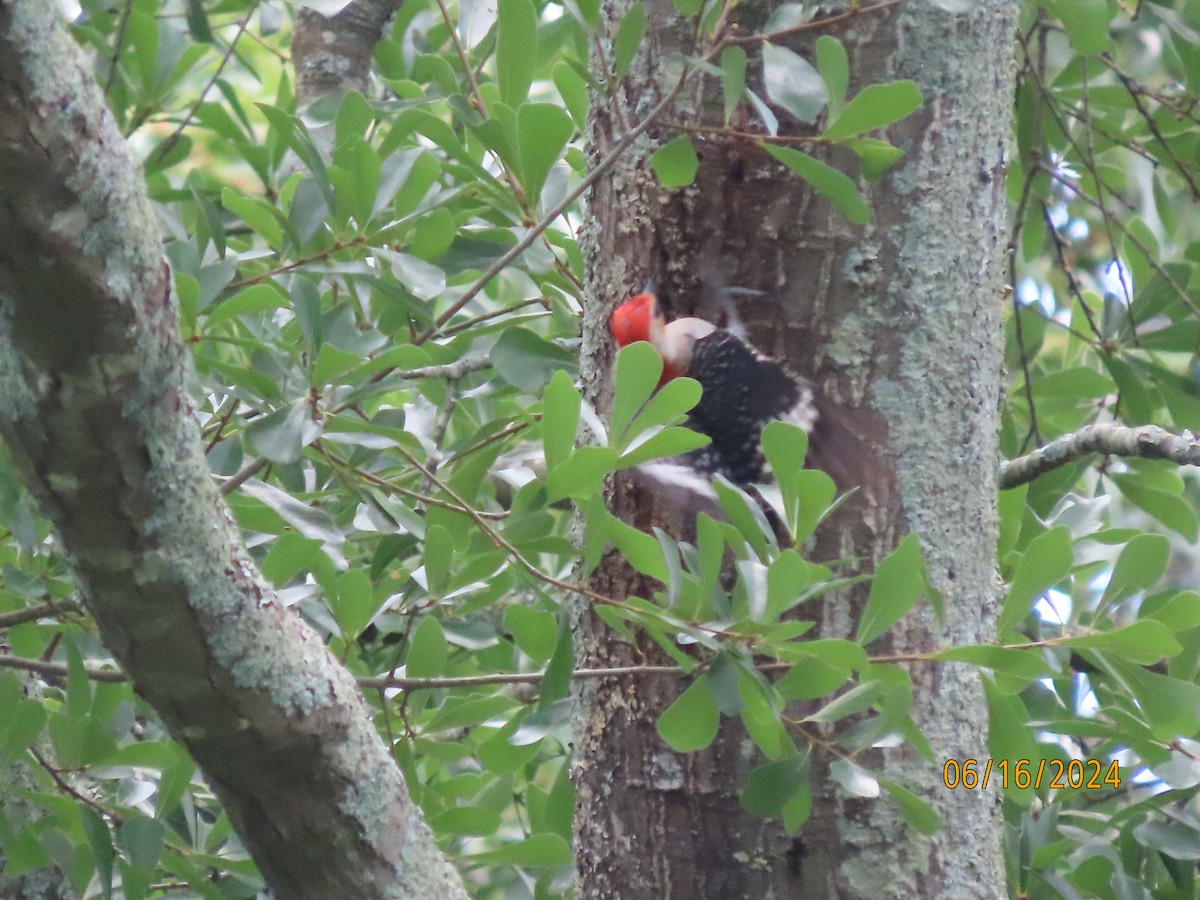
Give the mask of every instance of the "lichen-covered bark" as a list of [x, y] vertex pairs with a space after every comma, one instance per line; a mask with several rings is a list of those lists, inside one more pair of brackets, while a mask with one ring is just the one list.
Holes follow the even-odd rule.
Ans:
[[336, 15], [327, 17], [307, 8], [297, 8], [292, 44], [292, 58], [297, 80], [296, 91], [299, 104], [303, 106], [324, 95], [341, 96], [353, 89], [366, 95], [373, 51], [386, 25], [400, 4], [400, 0], [354, 0]]
[[[853, 70], [865, 81], [910, 77], [922, 87], [924, 108], [888, 132], [908, 156], [872, 191], [873, 224], [834, 257], [824, 314], [813, 315], [830, 370], [853, 366], [864, 372], [866, 403], [886, 417], [898, 496], [889, 530], [919, 534], [933, 581], [945, 594], [946, 623], [937, 623], [928, 612], [908, 617], [889, 637], [891, 653], [918, 653], [949, 644], [987, 640], [994, 633], [997, 441], [1002, 341], [1000, 325], [1006, 241], [1004, 183], [1015, 71], [1011, 51], [1017, 4], [993, 0], [964, 15], [951, 15], [929, 4], [905, 4], [871, 28], [845, 35]], [[913, 718], [928, 740], [934, 756], [932, 764], [907, 747], [879, 755], [880, 771], [905, 783], [940, 812], [945, 828], [937, 835], [923, 839], [908, 829], [894, 804], [854, 802], [829, 792], [814, 804], [813, 837], [832, 836], [835, 865], [822, 879], [840, 896], [912, 897], [917, 896], [994, 897], [1005, 895], [997, 795], [947, 790], [940, 779], [946, 759], [986, 758], [987, 711], [977, 674], [966, 667], [919, 665], [909, 669], [913, 682]]]
[[140, 173], [90, 77], [81, 52], [44, 0], [0, 0], [0, 431], [25, 483], [53, 524], [107, 644], [142, 693], [201, 766], [278, 897], [380, 896], [414, 898], [465, 896], [454, 872], [436, 849], [348, 674], [329, 656], [319, 638], [274, 599], [245, 554], [232, 521], [215, 493], [184, 388], [185, 352], [178, 336], [176, 299]]
[[[702, 162], [694, 186], [671, 192], [657, 187], [645, 164], [649, 151], [676, 132], [658, 128], [591, 197], [590, 268], [583, 372], [591, 397], [605, 409], [605, 321], [614, 303], [653, 276], [677, 314], [720, 315], [712, 285], [748, 287], [765, 292], [738, 304], [755, 342], [819, 384], [869, 450], [834, 475], [865, 485], [852, 505], [822, 527], [812, 554], [820, 559], [861, 559], [867, 572], [910, 530], [919, 534], [935, 584], [946, 594], [946, 623], [923, 611], [911, 615], [871, 650], [902, 653], [989, 638], [994, 614], [995, 477], [1004, 233], [1003, 179], [1014, 77], [1011, 49], [1016, 3], [992, 0], [961, 16], [927, 3], [909, 3], [856, 17], [833, 31], [851, 56], [851, 94], [873, 82], [912, 77], [922, 87], [924, 108], [887, 132], [907, 157], [877, 184], [861, 184], [873, 211], [870, 225], [857, 227], [749, 142], [692, 135]], [[577, 844], [584, 897], [993, 897], [1005, 894], [996, 795], [946, 791], [939, 778], [946, 758], [986, 757], [986, 708], [976, 673], [965, 667], [911, 666], [914, 717], [936, 757], [930, 763], [909, 746], [866, 753], [864, 764], [914, 790], [941, 813], [946, 830], [927, 838], [908, 827], [893, 801], [850, 798], [827, 778], [828, 756], [815, 754], [813, 815], [794, 841], [772, 827], [748, 827], [735, 793], [749, 759], [729, 734], [700, 757], [674, 755], [654, 733], [653, 720], [681, 688], [665, 681], [586, 684], [581, 688], [582, 718], [575, 777], [579, 800]], [[674, 81], [684, 34], [663, 26], [674, 14], [650, 4], [650, 31], [621, 93], [630, 121]], [[652, 520], [678, 532], [687, 513], [617, 482], [613, 510], [642, 527]], [[577, 632], [583, 664], [641, 659], [584, 609]], [[865, 594], [858, 589], [826, 597], [818, 615], [823, 636], [852, 635]], [[691, 91], [670, 119], [719, 125], [720, 97]], [[609, 558], [595, 575], [597, 587], [616, 597], [649, 590]], [[601, 97], [593, 113], [592, 145], [601, 153], [622, 125]], [[742, 33], [751, 33], [770, 16], [770, 4], [750, 1], [737, 9]], [[816, 30], [783, 42], [811, 59]], [[614, 29], [626, 6], [606, 4], [605, 18]], [[852, 169], [853, 158], [834, 155], [831, 164]]]

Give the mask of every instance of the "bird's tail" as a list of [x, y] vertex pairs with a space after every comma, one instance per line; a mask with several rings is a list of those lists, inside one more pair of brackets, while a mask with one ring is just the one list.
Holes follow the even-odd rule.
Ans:
[[867, 409], [842, 407], [833, 403], [818, 392], [814, 398], [818, 416], [809, 435], [809, 447], [806, 465], [823, 471], [831, 477], [841, 492], [859, 490], [881, 502], [892, 485], [891, 467], [880, 457], [887, 444], [887, 427], [879, 414]]

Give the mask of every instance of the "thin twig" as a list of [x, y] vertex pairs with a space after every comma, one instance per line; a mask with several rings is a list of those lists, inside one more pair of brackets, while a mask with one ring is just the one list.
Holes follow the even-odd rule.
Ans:
[[[30, 672], [51, 678], [66, 678], [68, 674], [68, 666], [61, 664], [0, 654], [0, 668], [6, 668]], [[105, 669], [100, 669], [85, 667], [85, 673], [90, 680], [108, 683], [125, 683], [129, 678], [121, 670]]]
[[1084, 298], [1082, 289], [1076, 278], [1072, 267], [1066, 258], [1065, 245], [1054, 222], [1048, 205], [1043, 201], [1041, 205], [1044, 220], [1056, 251], [1059, 266], [1067, 281], [1068, 291], [1076, 300], [1097, 341], [1103, 345], [1104, 336]]
[[108, 95], [112, 88], [118, 71], [120, 57], [124, 47], [124, 42], [132, 12], [133, 0], [126, 0], [121, 12], [114, 37], [113, 53], [110, 62], [110, 71], [104, 86], [104, 95]]
[[815, 19], [793, 26], [772, 32], [730, 37], [726, 39], [726, 43], [752, 43], [760, 41], [773, 41], [783, 37], [811, 30], [826, 30], [861, 16], [880, 11], [900, 4], [904, 0], [885, 0], [879, 3], [868, 6], [854, 6], [845, 11], [819, 19]]
[[628, 610], [628, 604], [599, 593], [579, 584], [568, 582], [544, 572], [524, 556], [520, 550], [502, 535], [470, 504], [404, 447], [398, 444], [394, 448], [430, 482], [452, 499], [498, 549], [504, 550], [517, 565], [536, 579], [558, 589], [584, 597], [595, 602]]
[[260, 457], [245, 467], [239, 472], [221, 482], [218, 488], [219, 493], [224, 496], [235, 490], [256, 474], [269, 465], [270, 461], [264, 457]]
[[689, 69], [680, 78], [675, 86], [636, 126], [625, 132], [612, 148], [587, 176], [521, 238], [511, 249], [493, 263], [460, 298], [450, 305], [436, 320], [434, 325], [414, 337], [413, 343], [419, 345], [429, 339], [473, 299], [500, 273], [534, 243], [543, 232], [613, 166], [633, 142], [645, 132], [674, 101], [694, 69]]
[[799, 145], [828, 144], [833, 142], [815, 135], [808, 136], [800, 135], [774, 135], [744, 131], [722, 126], [693, 125], [672, 121], [662, 122], [663, 127], [688, 133], [703, 134], [711, 134], [756, 143], [768, 143], [786, 145], [794, 144]]
[[112, 821], [114, 825], [121, 825], [123, 820], [121, 816], [78, 791], [63, 779], [59, 771], [46, 760], [36, 748], [31, 746], [29, 752], [41, 767], [45, 770], [61, 791], [76, 800], [92, 808], [105, 819]]
[[185, 129], [189, 127], [199, 108], [206, 100], [207, 95], [217, 83], [224, 69], [235, 52], [236, 46], [241, 37], [245, 33], [251, 18], [261, 0], [253, 0], [250, 7], [238, 24], [238, 30], [230, 41], [229, 46], [207, 84], [203, 87], [195, 101], [175, 130], [152, 152], [147, 160], [147, 166], [164, 157], [175, 145]]
[[65, 613], [77, 613], [83, 611], [79, 605], [70, 601], [40, 604], [36, 606], [20, 609], [5, 613], [0, 613], [0, 628], [8, 628], [28, 622]]
[[1174, 165], [1174, 169], [1186, 182], [1194, 198], [1200, 199], [1200, 187], [1189, 171], [1191, 163], [1186, 163], [1179, 159], [1171, 145], [1164, 137], [1152, 113], [1146, 108], [1141, 99], [1143, 92], [1140, 86], [1119, 69], [1113, 67], [1113, 71], [1126, 89], [1151, 133], [1163, 149]]

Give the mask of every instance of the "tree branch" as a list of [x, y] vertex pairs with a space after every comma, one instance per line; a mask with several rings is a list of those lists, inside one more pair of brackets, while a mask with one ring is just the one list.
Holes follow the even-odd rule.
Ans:
[[998, 472], [999, 488], [1010, 489], [1031, 481], [1040, 475], [1094, 453], [1112, 456], [1170, 460], [1180, 465], [1200, 465], [1200, 439], [1187, 431], [1177, 435], [1155, 426], [1130, 427], [1111, 423], [1089, 425], [1058, 438], [1030, 453], [1001, 463]]

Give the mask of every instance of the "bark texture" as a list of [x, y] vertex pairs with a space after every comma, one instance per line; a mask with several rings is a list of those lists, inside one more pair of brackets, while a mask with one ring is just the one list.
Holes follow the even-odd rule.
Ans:
[[400, 0], [354, 0], [336, 15], [327, 17], [307, 8], [297, 9], [292, 42], [293, 64], [297, 78], [296, 90], [298, 103], [302, 107], [325, 95], [341, 96], [352, 90], [367, 95], [372, 56], [375, 46], [388, 22], [400, 4]]
[[138, 166], [115, 127], [79, 49], [44, 0], [0, 0], [0, 430], [25, 483], [53, 524], [107, 644], [143, 695], [199, 763], [277, 896], [325, 898], [339, 896], [426, 898], [465, 896], [456, 874], [437, 851], [348, 673], [329, 656], [318, 636], [279, 604], [255, 570], [212, 483], [184, 386], [186, 354], [178, 335], [176, 298]]
[[[1014, 79], [1011, 45], [1017, 4], [992, 0], [961, 16], [916, 1], [851, 17], [829, 31], [843, 42], [850, 56], [851, 94], [871, 83], [911, 77], [923, 90], [924, 108], [887, 132], [908, 155], [878, 183], [861, 185], [873, 211], [870, 225], [858, 227], [748, 141], [692, 135], [702, 162], [694, 185], [674, 192], [658, 188], [645, 162], [655, 147], [678, 132], [655, 128], [592, 194], [584, 357], [584, 383], [599, 408], [606, 409], [611, 354], [604, 327], [613, 305], [653, 277], [676, 315], [722, 316], [713, 286], [739, 286], [764, 292], [737, 302], [754, 342], [818, 384], [868, 452], [832, 455], [849, 467], [832, 475], [864, 485], [854, 503], [822, 528], [810, 553], [816, 559], [860, 558], [869, 572], [908, 530], [919, 534], [932, 578], [945, 595], [946, 623], [918, 610], [870, 649], [880, 653], [917, 652], [991, 636], [995, 602], [996, 470], [1005, 215], [1003, 187]], [[742, 812], [735, 795], [747, 767], [759, 762], [735, 725], [708, 752], [681, 757], [660, 742], [653, 721], [680, 688], [667, 680], [587, 683], [580, 688], [582, 732], [576, 749], [577, 845], [584, 898], [1004, 896], [997, 795], [947, 791], [939, 778], [945, 760], [986, 757], [986, 708], [977, 675], [967, 667], [910, 666], [914, 720], [929, 741], [931, 760], [907, 746], [862, 755], [870, 769], [907, 786], [937, 809], [947, 827], [930, 838], [910, 830], [893, 801], [851, 798], [828, 780], [829, 756], [815, 754], [813, 816], [794, 839]], [[605, 98], [596, 98], [591, 139], [599, 153], [678, 79], [686, 35], [670, 5], [650, 3], [646, 42], [618, 98], [624, 119]], [[641, 528], [653, 522], [681, 534], [690, 511], [617, 481], [613, 510]], [[655, 656], [617, 640], [585, 609], [577, 631], [582, 665], [614, 665]], [[822, 637], [852, 636], [866, 595], [862, 589], [829, 596], [817, 614]], [[670, 119], [689, 124], [720, 125], [720, 89], [685, 91]], [[601, 564], [595, 586], [613, 596], [646, 595], [654, 586], [641, 584], [614, 557]], [[759, 30], [772, 10], [766, 3], [749, 3], [736, 10], [743, 35]], [[812, 60], [815, 29], [779, 41]], [[613, 30], [627, 7], [614, 2], [604, 12]], [[784, 133], [817, 134], [784, 117]], [[854, 164], [836, 152], [825, 160], [845, 171]], [[750, 78], [762, 79], [752, 44]]]

